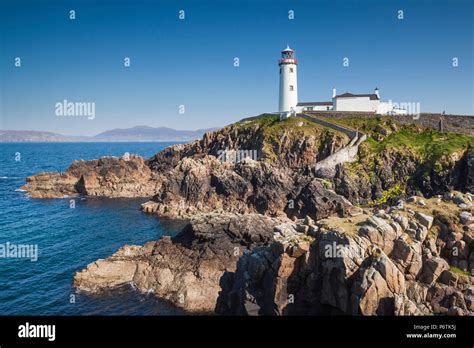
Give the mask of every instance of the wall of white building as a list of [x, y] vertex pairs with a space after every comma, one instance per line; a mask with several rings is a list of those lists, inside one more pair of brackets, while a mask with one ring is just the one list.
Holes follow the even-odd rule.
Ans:
[[379, 104], [379, 100], [372, 100], [368, 97], [349, 97], [345, 98], [334, 98], [334, 111], [351, 111], [372, 112], [376, 112]]

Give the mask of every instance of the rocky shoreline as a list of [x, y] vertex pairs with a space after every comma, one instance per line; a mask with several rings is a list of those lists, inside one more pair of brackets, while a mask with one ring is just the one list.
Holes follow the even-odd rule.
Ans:
[[73, 285], [80, 291], [94, 293], [132, 283], [135, 288], [142, 292], [155, 294], [161, 298], [167, 300], [188, 311], [208, 313], [213, 312], [220, 288], [221, 277], [226, 272], [234, 272], [239, 257], [256, 246], [267, 245], [273, 238], [273, 228], [280, 222], [276, 219], [255, 214], [241, 215], [226, 213], [216, 213], [195, 216], [179, 235], [172, 237], [164, 237], [157, 241], [148, 242], [143, 246], [125, 246], [107, 259], [94, 262], [81, 272], [76, 273]]
[[[232, 315], [431, 315], [472, 315], [474, 308], [474, 230], [472, 198], [469, 192], [474, 174], [471, 169], [469, 142], [435, 159], [407, 149], [404, 144], [393, 148], [393, 137], [411, 131], [415, 137], [426, 137], [423, 129], [381, 122], [375, 130], [363, 129], [371, 139], [359, 148], [358, 159], [355, 163], [339, 163], [328, 176], [315, 170], [316, 164], [350, 143], [347, 136], [308, 121], [296, 118], [280, 123], [271, 117], [265, 116], [257, 120], [238, 123], [212, 133], [206, 133], [202, 140], [167, 148], [146, 161], [139, 156], [108, 157], [90, 161], [76, 161], [63, 173], [42, 173], [28, 178], [24, 188], [32, 198], [59, 198], [76, 195], [150, 198], [142, 207], [143, 212], [171, 218], [190, 219], [189, 224], [175, 237], [165, 237], [141, 246], [124, 246], [107, 259], [95, 261], [74, 276], [74, 285], [79, 291], [94, 293], [128, 284], [143, 292], [150, 292], [188, 311]], [[220, 160], [221, 149], [255, 150], [259, 158], [228, 162]]]

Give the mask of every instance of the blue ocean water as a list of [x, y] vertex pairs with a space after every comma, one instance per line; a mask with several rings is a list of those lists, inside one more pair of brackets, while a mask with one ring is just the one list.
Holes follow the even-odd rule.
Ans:
[[15, 191], [24, 184], [27, 176], [44, 171], [64, 171], [74, 159], [95, 159], [106, 155], [121, 156], [126, 152], [148, 157], [173, 143], [0, 143], [0, 244], [38, 244], [38, 260], [34, 262], [25, 258], [0, 258], [0, 315], [165, 315], [182, 313], [173, 306], [150, 295], [139, 294], [128, 286], [95, 297], [76, 293], [71, 286], [74, 273], [96, 259], [108, 257], [124, 244], [141, 244], [164, 235], [175, 235], [183, 226], [183, 222], [160, 220], [154, 216], [146, 215], [139, 210], [139, 205], [147, 199], [75, 198], [75, 209], [70, 209], [70, 199], [53, 199], [49, 200], [31, 199], [23, 192]]

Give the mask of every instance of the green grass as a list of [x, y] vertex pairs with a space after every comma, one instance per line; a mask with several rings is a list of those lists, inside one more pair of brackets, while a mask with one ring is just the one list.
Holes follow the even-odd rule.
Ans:
[[332, 119], [333, 122], [361, 131], [367, 134], [368, 138], [365, 145], [369, 153], [376, 156], [387, 150], [396, 151], [402, 151], [419, 158], [423, 162], [427, 164], [427, 170], [442, 170], [442, 162], [446, 160], [450, 155], [463, 152], [474, 144], [474, 137], [462, 134], [447, 132], [442, 133], [429, 129], [423, 129], [417, 125], [402, 125], [387, 116], [385, 117], [361, 118], [353, 117], [345, 119]]
[[386, 158], [394, 159], [416, 165], [416, 169], [408, 175], [403, 171], [403, 167], [397, 166], [392, 167], [394, 181], [384, 182], [383, 191], [372, 201], [367, 201], [368, 205], [376, 205], [386, 203], [390, 198], [403, 194], [408, 187], [416, 189], [422, 177], [429, 179], [433, 174], [441, 173], [446, 169], [450, 170], [466, 151], [473, 151], [474, 137], [462, 134], [447, 132], [441, 133], [434, 130], [423, 128], [419, 125], [407, 125], [401, 124], [388, 117], [359, 118], [353, 117], [345, 119], [330, 119], [335, 123], [364, 132], [368, 137], [366, 141], [359, 146], [359, 161], [344, 164], [345, 168], [350, 176], [356, 181], [362, 178], [371, 185], [378, 180], [378, 175], [383, 172], [386, 164]]
[[470, 273], [462, 270], [459, 268], [454, 266], [450, 266], [450, 271], [458, 275], [465, 276], [470, 276]]
[[265, 126], [267, 127], [279, 122], [280, 117], [279, 115], [269, 114], [263, 114], [259, 116], [258, 117], [258, 118], [248, 121], [244, 122], [240, 121], [235, 124], [238, 125], [243, 128], [247, 128], [256, 126], [257, 125], [261, 126]]
[[337, 143], [350, 141], [345, 134], [332, 129], [309, 121], [299, 117], [291, 117], [281, 121], [279, 119], [279, 115], [267, 114], [263, 114], [259, 117], [249, 121], [236, 123], [236, 125], [245, 129], [252, 128], [258, 125], [261, 129], [262, 143], [262, 151], [266, 159], [272, 161], [277, 161], [279, 157], [279, 153], [278, 149], [282, 146], [282, 138], [284, 134], [291, 142], [295, 142], [312, 137], [314, 140], [314, 144], [318, 149], [322, 143], [333, 141]]
[[[474, 143], [474, 137], [462, 134], [446, 132], [442, 133], [429, 129], [422, 129], [416, 125], [403, 125], [396, 122], [388, 116], [384, 117], [362, 118], [353, 117], [345, 119], [330, 119], [334, 122], [366, 133], [369, 137], [367, 142], [375, 153], [379, 153], [386, 149], [393, 148], [401, 148], [409, 150], [425, 159], [437, 160], [447, 155], [464, 150], [470, 145]], [[381, 140], [377, 140], [377, 135], [384, 134], [388, 135]]]
[[373, 133], [377, 131], [381, 123], [388, 120], [387, 118], [378, 117], [368, 118], [363, 118], [355, 116], [349, 118], [339, 119], [328, 117], [318, 115], [318, 117], [327, 121], [356, 130], [363, 132], [370, 136]]
[[386, 203], [390, 198], [397, 197], [401, 195], [405, 192], [405, 187], [399, 183], [396, 183], [395, 185], [391, 187], [387, 190], [383, 191], [381, 197], [376, 200], [372, 202], [369, 202], [369, 206], [374, 206]]
[[379, 144], [384, 148], [393, 147], [408, 147], [425, 158], [438, 159], [446, 155], [465, 150], [474, 139], [473, 137], [465, 135], [453, 133], [441, 133], [431, 130], [425, 130], [420, 133], [415, 133], [407, 129], [404, 129], [389, 136]]
[[[383, 152], [398, 152], [405, 156], [407, 155], [417, 159], [425, 172], [440, 171], [445, 167], [451, 165], [451, 155], [455, 157], [474, 145], [474, 137], [456, 133], [442, 133], [428, 129], [423, 129], [418, 125], [404, 125], [395, 121], [389, 116], [380, 116], [368, 118], [353, 117], [341, 119], [337, 119], [329, 117], [317, 116], [331, 122], [363, 132], [368, 136], [367, 141], [361, 145], [359, 153], [359, 162], [367, 170], [371, 171], [376, 167], [376, 163], [381, 156]], [[250, 127], [260, 126], [262, 130], [264, 151], [273, 159], [278, 158], [277, 150], [281, 144], [281, 139], [284, 133], [293, 139], [304, 138], [312, 136], [316, 137], [316, 146], [335, 137], [348, 139], [345, 134], [298, 117], [291, 117], [282, 121], [279, 120], [279, 115], [269, 114], [263, 114], [259, 117], [251, 121], [236, 123], [241, 127], [245, 128]], [[297, 126], [301, 121], [304, 126]], [[352, 166], [356, 169], [355, 162]]]

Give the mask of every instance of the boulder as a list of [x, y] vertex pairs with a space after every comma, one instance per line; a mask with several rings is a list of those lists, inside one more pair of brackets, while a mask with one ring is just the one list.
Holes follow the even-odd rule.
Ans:
[[438, 281], [449, 286], [456, 287], [459, 277], [454, 273], [448, 270], [446, 270], [441, 273], [441, 274]]
[[444, 271], [449, 269], [449, 264], [443, 259], [439, 257], [434, 257], [424, 261], [423, 266], [422, 272], [420, 276], [420, 281], [421, 281], [427, 284], [431, 284], [435, 282], [441, 274]]
[[431, 227], [433, 223], [434, 218], [433, 217], [426, 214], [420, 212], [416, 212], [415, 214], [415, 218], [424, 226], [429, 230]]
[[472, 214], [466, 211], [462, 211], [460, 214], [460, 222], [464, 225], [469, 225], [472, 221]]

